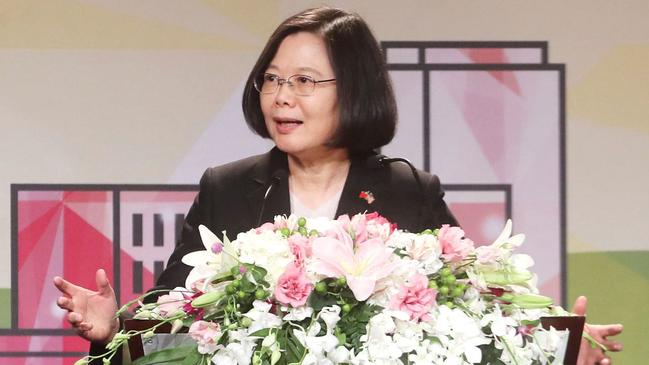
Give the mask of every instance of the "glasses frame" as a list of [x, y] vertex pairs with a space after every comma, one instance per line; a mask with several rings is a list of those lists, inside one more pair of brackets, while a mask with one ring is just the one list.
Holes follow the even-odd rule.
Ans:
[[[261, 94], [271, 94], [275, 93], [280, 89], [283, 84], [287, 84], [296, 95], [303, 96], [308, 96], [313, 94], [315, 90], [316, 85], [322, 83], [336, 81], [336, 78], [327, 79], [321, 80], [316, 80], [312, 77], [307, 75], [299, 74], [295, 74], [290, 76], [286, 78], [282, 78], [278, 75], [266, 72], [261, 74], [254, 80], [253, 85], [255, 89]], [[294, 82], [290, 81], [296, 77], [303, 77], [309, 79], [313, 84], [311, 91], [307, 93], [300, 93], [296, 90]], [[277, 78], [276, 87], [272, 91], [262, 92], [261, 87], [258, 83], [258, 77], [264, 77], [267, 75], [273, 76]]]

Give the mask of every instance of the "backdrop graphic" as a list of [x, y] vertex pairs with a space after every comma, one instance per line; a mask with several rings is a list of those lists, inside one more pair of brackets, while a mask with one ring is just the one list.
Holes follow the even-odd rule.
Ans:
[[[271, 31], [286, 17], [322, 1], [263, 0], [225, 1], [202, 0], [117, 2], [110, 0], [0, 0], [0, 327], [0, 364], [68, 364], [87, 349], [67, 328], [49, 326], [63, 323], [60, 312], [46, 298], [52, 295], [49, 274], [85, 271], [109, 261], [122, 294], [148, 288], [174, 240], [174, 228], [204, 168], [268, 150], [272, 145], [249, 132], [240, 113], [242, 83]], [[625, 351], [612, 355], [615, 363], [643, 363], [649, 355], [643, 336], [649, 323], [649, 240], [644, 230], [649, 202], [649, 170], [644, 168], [649, 151], [649, 72], [649, 34], [645, 23], [649, 5], [645, 0], [618, 2], [584, 0], [529, 2], [515, 1], [374, 1], [333, 0], [328, 3], [358, 12], [367, 20], [383, 44], [397, 92], [401, 122], [394, 142], [382, 151], [388, 155], [408, 157], [420, 167], [440, 175], [452, 207], [471, 236], [487, 242], [508, 215], [514, 217], [515, 230], [529, 234], [526, 249], [535, 256], [544, 290], [570, 304], [578, 294], [589, 295], [589, 323], [623, 322]], [[82, 233], [90, 237], [74, 253], [69, 240], [80, 240]], [[158, 193], [181, 194], [183, 202], [166, 197], [154, 202]], [[72, 259], [84, 262], [79, 269], [65, 268]], [[564, 262], [556, 249], [564, 244], [566, 252]], [[81, 282], [93, 282], [90, 276], [79, 274]], [[23, 276], [18, 275], [19, 262], [23, 262]]]

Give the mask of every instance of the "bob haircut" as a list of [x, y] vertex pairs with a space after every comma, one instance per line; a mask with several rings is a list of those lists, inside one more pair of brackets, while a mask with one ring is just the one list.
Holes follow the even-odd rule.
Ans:
[[331, 147], [345, 148], [352, 154], [369, 152], [390, 142], [395, 134], [397, 115], [396, 104], [390, 80], [380, 48], [369, 27], [359, 15], [335, 8], [320, 7], [306, 10], [290, 17], [280, 24], [271, 36], [250, 73], [244, 90], [242, 104], [245, 119], [249, 127], [256, 133], [265, 138], [270, 138], [260, 106], [260, 95], [253, 86], [255, 77], [265, 71], [275, 55], [281, 43], [287, 36], [299, 32], [310, 32], [321, 36], [325, 42], [336, 80], [337, 94], [339, 110], [339, 124], [331, 140], [326, 144]]

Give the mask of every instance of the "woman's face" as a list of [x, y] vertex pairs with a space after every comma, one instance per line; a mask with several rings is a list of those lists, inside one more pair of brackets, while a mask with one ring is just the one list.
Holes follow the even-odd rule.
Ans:
[[[324, 82], [315, 85], [314, 91], [309, 95], [296, 95], [292, 87], [285, 83], [273, 94], [260, 94], [261, 107], [267, 129], [271, 137], [279, 149], [294, 157], [315, 158], [328, 152], [325, 143], [330, 140], [338, 125], [338, 106], [335, 82]], [[283, 80], [295, 75], [306, 75], [317, 81], [335, 78], [325, 44], [320, 36], [307, 32], [299, 32], [288, 36], [283, 40], [265, 72], [276, 75]]]

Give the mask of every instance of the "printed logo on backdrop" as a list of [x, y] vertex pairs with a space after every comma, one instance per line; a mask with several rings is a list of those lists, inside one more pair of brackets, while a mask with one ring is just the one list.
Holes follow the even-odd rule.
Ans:
[[[525, 250], [535, 258], [540, 290], [561, 302], [565, 299], [565, 206], [564, 65], [548, 63], [546, 42], [382, 42], [384, 53], [393, 82], [399, 110], [399, 123], [395, 140], [381, 150], [387, 155], [408, 158], [418, 167], [439, 175], [446, 192], [446, 200], [468, 236], [479, 244], [488, 244], [497, 236], [508, 217], [513, 219], [514, 231], [527, 233]], [[69, 364], [87, 352], [87, 343], [76, 336], [66, 323], [63, 312], [55, 304], [58, 293], [51, 283], [52, 276], [61, 275], [84, 286], [94, 287], [94, 272], [101, 267], [107, 270], [121, 303], [131, 300], [152, 286], [174, 248], [185, 216], [197, 191], [196, 185], [16, 185], [12, 186], [12, 328], [0, 329], [0, 357], [9, 358], [16, 364], [32, 363]]]

